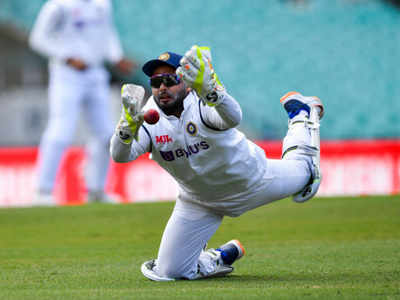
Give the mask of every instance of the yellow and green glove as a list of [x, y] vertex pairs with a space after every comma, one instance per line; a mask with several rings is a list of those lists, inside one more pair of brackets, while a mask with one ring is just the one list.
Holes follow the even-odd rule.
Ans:
[[222, 102], [225, 92], [225, 88], [219, 80], [217, 75], [214, 71], [212, 64], [211, 52], [209, 47], [200, 47], [196, 45], [187, 51], [180, 62], [181, 66], [177, 68], [176, 72], [188, 86], [193, 89], [204, 103], [210, 106], [215, 106]]
[[122, 110], [120, 119], [116, 129], [116, 133], [122, 141], [127, 144], [132, 144], [133, 139], [138, 140], [138, 134], [140, 126], [143, 124], [143, 113], [142, 109], [148, 100], [144, 98], [145, 94], [145, 91], [143, 87], [138, 85], [132, 84], [124, 84], [121, 90], [122, 106]]

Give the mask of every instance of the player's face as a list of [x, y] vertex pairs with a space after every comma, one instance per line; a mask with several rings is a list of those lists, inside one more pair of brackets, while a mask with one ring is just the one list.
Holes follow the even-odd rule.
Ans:
[[164, 65], [156, 68], [153, 74], [151, 81], [152, 89], [152, 93], [156, 103], [162, 109], [165, 114], [170, 115], [175, 115], [179, 117], [183, 109], [183, 101], [186, 97], [189, 91], [183, 82], [176, 77], [175, 70], [172, 66]]

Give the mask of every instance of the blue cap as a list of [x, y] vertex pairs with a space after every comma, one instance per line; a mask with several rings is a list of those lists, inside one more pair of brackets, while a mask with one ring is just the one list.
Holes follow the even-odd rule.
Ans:
[[163, 65], [168, 65], [176, 69], [180, 66], [180, 61], [182, 57], [183, 56], [172, 52], [165, 52], [158, 57], [158, 59], [154, 59], [147, 62], [143, 65], [142, 69], [145, 74], [150, 77], [153, 75], [155, 69], [160, 66]]

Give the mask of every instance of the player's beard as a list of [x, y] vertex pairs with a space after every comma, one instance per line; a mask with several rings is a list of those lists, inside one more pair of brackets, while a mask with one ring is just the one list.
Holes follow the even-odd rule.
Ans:
[[[183, 102], [186, 97], [188, 93], [186, 89], [187, 88], [182, 88], [176, 93], [172, 93], [167, 90], [162, 93], [153, 96], [158, 107], [167, 115], [174, 115], [179, 117], [184, 108], [183, 106]], [[161, 99], [166, 96], [171, 99], [167, 103], [163, 103], [160, 99]]]

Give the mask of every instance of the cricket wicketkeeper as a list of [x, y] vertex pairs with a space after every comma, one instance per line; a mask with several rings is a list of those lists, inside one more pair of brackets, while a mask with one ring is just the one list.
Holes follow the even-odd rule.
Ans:
[[[236, 129], [242, 118], [242, 112], [238, 103], [226, 90], [213, 69], [210, 48], [194, 46], [183, 56], [170, 52], [166, 52], [144, 64], [143, 71], [149, 78], [153, 96], [144, 100], [144, 87], [128, 84], [122, 87], [122, 116], [111, 141], [111, 156], [117, 162], [130, 162], [148, 151], [156, 162], [175, 178], [179, 185], [180, 191], [175, 207], [163, 234], [157, 258], [143, 263], [141, 270], [147, 278], [157, 281], [167, 281], [179, 279], [194, 279], [224, 275], [233, 271], [232, 264], [246, 252], [238, 240], [232, 240], [216, 249], [206, 249], [207, 242], [219, 227], [224, 216], [236, 217], [247, 211], [289, 196], [296, 202], [303, 202], [316, 195], [321, 177], [319, 165], [319, 120], [323, 114], [323, 106], [319, 98], [304, 96], [297, 92], [289, 92], [280, 100], [289, 117], [288, 133], [283, 141], [283, 154], [280, 160], [267, 159], [263, 150], [245, 137], [243, 133]], [[161, 117], [155, 125], [143, 124], [143, 110], [156, 109]]]

